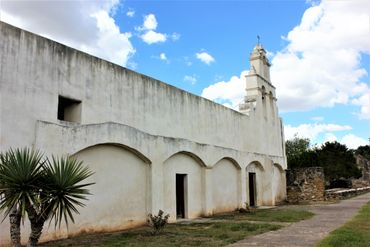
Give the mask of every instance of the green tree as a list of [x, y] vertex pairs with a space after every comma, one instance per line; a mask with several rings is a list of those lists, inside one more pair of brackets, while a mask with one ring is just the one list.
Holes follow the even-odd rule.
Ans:
[[352, 151], [350, 150], [344, 145], [337, 142], [327, 142], [322, 145], [320, 149], [317, 149], [317, 153], [318, 161], [319, 166], [323, 167], [326, 179], [326, 180], [331, 181], [337, 179], [346, 178], [344, 179], [353, 178], [357, 178], [361, 176], [361, 171], [357, 168], [355, 159]]
[[307, 138], [301, 138], [297, 136], [297, 133], [292, 140], [287, 140], [286, 143], [286, 152], [288, 167], [291, 169], [305, 166], [309, 166], [309, 164], [306, 164], [306, 160], [310, 159], [309, 154], [310, 156], [309, 150], [310, 140]]
[[[325, 179], [328, 183], [332, 183], [335, 180], [342, 179], [357, 178], [361, 176], [361, 171], [357, 168], [353, 152], [344, 145], [337, 142], [327, 142], [319, 148], [309, 148], [310, 141], [306, 138], [299, 138], [296, 134], [295, 137], [291, 140], [286, 141], [286, 151], [288, 168], [291, 169], [302, 167], [308, 167], [317, 166], [324, 167]], [[369, 146], [363, 146], [355, 151], [365, 156], [370, 153], [370, 149]]]
[[82, 184], [82, 182], [93, 174], [89, 169], [71, 157], [52, 158], [52, 160], [44, 159], [40, 152], [25, 148], [23, 149], [10, 150], [4, 153], [0, 154], [0, 211], [5, 211], [5, 217], [9, 214], [11, 225], [11, 237], [12, 245], [17, 247], [20, 246], [20, 223], [27, 213], [31, 226], [31, 232], [27, 246], [36, 246], [41, 235], [45, 221], [49, 219], [55, 221], [55, 227], [60, 225], [63, 219], [68, 226], [68, 220], [74, 221], [73, 214], [78, 213], [77, 206], [85, 206], [80, 200], [87, 200], [86, 196], [90, 192], [85, 188], [93, 183], [88, 183]]
[[364, 146], [360, 146], [355, 150], [355, 154], [358, 154], [363, 156], [364, 158], [369, 159], [370, 159], [370, 145], [366, 145]]

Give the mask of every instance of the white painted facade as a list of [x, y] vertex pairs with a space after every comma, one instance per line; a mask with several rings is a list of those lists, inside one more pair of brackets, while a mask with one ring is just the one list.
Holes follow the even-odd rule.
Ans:
[[[51, 227], [43, 233], [42, 240], [64, 237], [85, 232], [110, 231], [128, 228], [145, 223], [148, 213], [157, 213], [160, 208], [170, 214], [170, 221], [176, 221], [178, 203], [176, 198], [181, 196], [184, 202], [184, 218], [193, 218], [220, 212], [231, 211], [247, 203], [252, 205], [250, 191], [255, 191], [254, 201], [257, 206], [275, 204], [285, 199], [285, 175], [286, 163], [282, 123], [278, 116], [275, 89], [270, 81], [269, 65], [264, 49], [258, 43], [251, 53], [251, 69], [246, 78], [246, 96], [239, 112], [146, 76], [92, 56], [39, 36], [0, 22], [0, 152], [10, 148], [30, 146], [43, 150], [46, 154], [63, 155], [70, 154], [84, 161], [95, 173], [91, 179], [96, 184], [91, 187], [92, 194], [76, 218], [76, 224], [56, 231]], [[0, 226], [0, 246], [9, 243], [9, 226], [5, 220]], [[182, 183], [183, 194], [177, 191], [176, 174], [184, 176]], [[255, 190], [250, 190], [249, 173], [255, 173]], [[69, 105], [62, 105], [64, 99], [76, 100]], [[58, 116], [58, 110], [62, 109], [63, 114]]]

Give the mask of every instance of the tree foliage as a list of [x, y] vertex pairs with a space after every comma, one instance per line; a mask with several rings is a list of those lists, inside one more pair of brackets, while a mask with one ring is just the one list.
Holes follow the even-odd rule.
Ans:
[[307, 138], [300, 138], [296, 134], [292, 140], [287, 140], [286, 143], [286, 152], [288, 167], [290, 169], [302, 167], [317, 166], [317, 159], [315, 151], [310, 149], [310, 140]]
[[327, 142], [319, 149], [317, 149], [318, 165], [324, 168], [324, 172], [327, 179], [331, 181], [343, 178], [357, 178], [361, 176], [361, 171], [357, 167], [355, 158], [353, 152], [344, 145], [337, 142]]
[[[286, 151], [288, 167], [290, 169], [305, 167], [311, 167], [316, 166], [323, 167], [325, 175], [325, 178], [329, 184], [335, 180], [342, 179], [357, 178], [361, 176], [361, 172], [357, 167], [353, 151], [348, 149], [346, 146], [337, 142], [326, 142], [320, 147], [310, 148], [310, 143], [309, 139], [296, 136], [291, 140], [286, 141]], [[366, 155], [370, 151], [368, 147], [360, 148], [356, 151], [360, 152]]]
[[361, 155], [365, 158], [370, 160], [370, 145], [366, 145], [364, 146], [360, 146], [356, 149], [358, 150], [355, 150], [355, 154], [357, 154]]

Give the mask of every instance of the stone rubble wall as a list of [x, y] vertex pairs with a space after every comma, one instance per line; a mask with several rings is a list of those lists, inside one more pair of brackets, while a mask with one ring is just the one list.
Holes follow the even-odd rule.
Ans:
[[325, 200], [325, 181], [324, 172], [322, 167], [310, 167], [306, 168], [302, 168], [287, 170], [287, 203], [296, 203], [314, 201], [321, 201]]
[[356, 160], [356, 164], [359, 169], [361, 169], [362, 173], [362, 175], [360, 179], [358, 180], [361, 180], [369, 185], [370, 185], [370, 160], [367, 159], [363, 156], [358, 154], [358, 155], [355, 156]]
[[325, 191], [325, 199], [328, 200], [340, 200], [348, 198], [362, 194], [369, 192], [370, 192], [370, 186], [365, 186], [367, 187], [348, 189], [344, 189], [338, 188], [340, 189], [334, 188], [336, 189], [330, 189]]

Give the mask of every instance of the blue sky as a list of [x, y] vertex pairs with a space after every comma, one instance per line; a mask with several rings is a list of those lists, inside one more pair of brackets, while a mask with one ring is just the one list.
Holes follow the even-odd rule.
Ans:
[[370, 2], [366, 0], [347, 1], [205, 1], [75, 1], [0, 1], [0, 19], [4, 21], [137, 71], [196, 94], [236, 109], [244, 94], [245, 83], [242, 76], [249, 68], [248, 56], [256, 43], [258, 34], [272, 62], [271, 72], [272, 82], [277, 88], [278, 103], [280, 114], [284, 118], [286, 138], [290, 138], [297, 132], [299, 136], [311, 138], [312, 144], [320, 144], [327, 140], [337, 140], [352, 148], [366, 144], [370, 135], [370, 84], [368, 74], [370, 70], [370, 45], [369, 14]]

